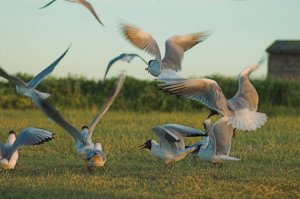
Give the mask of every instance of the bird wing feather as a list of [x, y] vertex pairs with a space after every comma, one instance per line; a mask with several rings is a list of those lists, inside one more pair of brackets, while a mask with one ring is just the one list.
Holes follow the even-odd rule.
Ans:
[[47, 76], [53, 71], [57, 64], [61, 61], [68, 51], [70, 47], [70, 45], [63, 54], [52, 63], [46, 68], [37, 75], [29, 82], [28, 81], [28, 86], [34, 88]]
[[212, 109], [224, 115], [227, 111], [228, 110], [227, 101], [221, 89], [217, 83], [213, 80], [207, 79], [208, 78], [204, 78], [200, 79], [194, 79], [175, 81], [159, 84], [158, 87], [160, 89], [171, 94], [174, 94], [178, 96], [184, 97], [201, 102], [202, 103]]
[[168, 39], [165, 43], [165, 47], [166, 51], [165, 52], [165, 56], [162, 61], [161, 67], [162, 71], [164, 69], [172, 69], [176, 71], [177, 71], [181, 70], [181, 66], [184, 55], [184, 51], [185, 52], [190, 49], [194, 46], [203, 41], [210, 35], [210, 32], [198, 32], [196, 33], [174, 36]]
[[48, 117], [55, 122], [64, 129], [73, 137], [75, 141], [80, 141], [85, 144], [85, 140], [80, 132], [73, 126], [65, 120], [57, 110], [44, 100], [41, 100], [38, 95], [34, 94], [32, 98], [33, 103]]
[[24, 129], [19, 135], [16, 140], [13, 144], [7, 151], [4, 155], [4, 159], [5, 157], [8, 161], [10, 159], [12, 155], [16, 150], [22, 146], [29, 145], [37, 145], [42, 144], [45, 142], [47, 142], [53, 139], [53, 133], [49, 131], [42, 129], [31, 127], [27, 127], [29, 128]]
[[91, 139], [93, 131], [98, 123], [109, 109], [110, 107], [121, 90], [126, 78], [126, 75], [123, 73], [119, 75], [119, 76], [115, 83], [114, 87], [108, 97], [107, 97], [100, 110], [95, 117], [91, 123], [89, 127], [89, 130], [88, 139]]
[[156, 60], [161, 61], [161, 56], [159, 48], [156, 42], [152, 36], [148, 33], [138, 28], [128, 24], [123, 23], [121, 26], [121, 30], [123, 34], [126, 38], [128, 40], [134, 45], [142, 50], [143, 50], [152, 55], [155, 56]]

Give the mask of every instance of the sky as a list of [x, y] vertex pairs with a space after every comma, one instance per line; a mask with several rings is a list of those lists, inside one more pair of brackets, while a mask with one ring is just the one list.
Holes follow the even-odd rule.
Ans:
[[[52, 75], [61, 77], [75, 75], [96, 79], [102, 79], [107, 65], [110, 60], [121, 53], [137, 53], [149, 60], [154, 58], [138, 49], [124, 39], [120, 32], [120, 23], [127, 22], [136, 26], [150, 33], [156, 40], [163, 56], [165, 51], [165, 40], [174, 35], [213, 30], [209, 38], [186, 52], [182, 65], [181, 77], [200, 77], [218, 74], [228, 76], [236, 77], [241, 70], [247, 66], [257, 63], [264, 54], [267, 47], [271, 45], [275, 40], [300, 40], [300, 0], [294, 0], [145, 0], [88, 0], [93, 6], [105, 27], [101, 26], [87, 9], [79, 4], [68, 2], [64, 0], [58, 0], [45, 9], [37, 9], [51, 0], [30, 0], [22, 1], [0, 0], [0, 66], [10, 73], [14, 74], [18, 72], [36, 74], [46, 67], [62, 54], [72, 42], [69, 52], [56, 68]], [[128, 75], [141, 79], [153, 79], [153, 77], [145, 71], [146, 65], [136, 58], [130, 64], [119, 62], [112, 67], [108, 77], [117, 76], [121, 70], [125, 70]], [[267, 62], [265, 62], [253, 76], [265, 78], [267, 70]]]

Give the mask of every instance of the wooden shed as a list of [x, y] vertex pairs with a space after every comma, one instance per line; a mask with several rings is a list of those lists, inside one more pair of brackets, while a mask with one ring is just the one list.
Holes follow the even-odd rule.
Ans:
[[285, 40], [276, 40], [271, 46], [267, 48], [267, 52], [269, 53], [268, 64], [268, 77], [275, 78], [300, 78], [300, 40], [289, 40], [283, 41]]

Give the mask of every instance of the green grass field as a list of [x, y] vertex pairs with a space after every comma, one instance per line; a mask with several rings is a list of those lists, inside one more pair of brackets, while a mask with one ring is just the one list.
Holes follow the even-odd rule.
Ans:
[[[231, 155], [243, 159], [238, 162], [228, 163], [219, 168], [214, 167], [210, 164], [188, 157], [172, 166], [168, 166], [152, 157], [147, 150], [139, 150], [137, 146], [149, 139], [157, 139], [150, 129], [155, 125], [167, 123], [178, 123], [202, 129], [202, 122], [208, 113], [184, 113], [180, 112], [168, 113], [153, 112], [149, 113], [108, 112], [98, 126], [94, 134], [94, 141], [101, 141], [108, 157], [105, 167], [92, 173], [88, 173], [83, 160], [76, 154], [72, 139], [65, 131], [49, 120], [41, 113], [35, 110], [31, 111], [14, 111], [0, 110], [0, 137], [3, 142], [10, 128], [19, 131], [28, 126], [40, 127], [50, 130], [55, 133], [55, 140], [47, 144], [30, 147], [24, 147], [19, 150], [19, 159], [14, 171], [0, 170], [0, 198], [300, 198], [300, 118], [293, 116], [271, 116], [264, 127], [254, 132], [239, 132], [237, 136], [233, 138]], [[85, 122], [89, 124], [96, 112], [82, 111], [63, 111], [64, 116], [78, 128]], [[197, 138], [185, 138], [187, 144], [195, 142]]]

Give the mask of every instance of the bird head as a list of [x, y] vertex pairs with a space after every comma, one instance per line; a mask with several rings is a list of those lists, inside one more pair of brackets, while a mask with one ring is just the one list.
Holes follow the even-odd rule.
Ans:
[[16, 132], [14, 130], [10, 130], [8, 134], [8, 138], [7, 141], [8, 139], [11, 143], [15, 141], [17, 136], [16, 137]]
[[142, 148], [143, 150], [143, 148], [151, 150], [152, 144], [152, 140], [149, 140], [147, 141], [143, 144], [139, 146], [141, 150]]
[[160, 67], [160, 62], [159, 62], [155, 60], [150, 60], [148, 63], [148, 67], [144, 70], [146, 70], [152, 75], [156, 77], [158, 77], [159, 76], [161, 72]]

